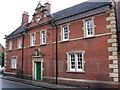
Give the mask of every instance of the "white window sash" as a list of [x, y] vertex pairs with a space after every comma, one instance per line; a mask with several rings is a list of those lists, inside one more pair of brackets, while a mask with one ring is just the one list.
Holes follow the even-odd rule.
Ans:
[[[75, 71], [76, 72], [80, 72], [84, 71], [84, 60], [83, 56], [84, 58], [84, 53], [82, 52], [75, 52], [67, 54], [69, 55], [69, 69], [67, 69], [73, 72]], [[71, 64], [72, 60], [71, 55], [73, 54], [74, 55], [75, 63], [75, 68], [70, 67], [73, 65]], [[79, 59], [79, 66], [78, 63], [78, 57]], [[80, 68], [77, 67], [80, 66]], [[79, 53], [79, 57], [78, 55]], [[81, 60], [83, 61], [80, 61]], [[81, 63], [80, 64], [80, 62], [81, 62]]]
[[47, 32], [43, 31], [41, 33], [41, 44], [45, 44], [46, 42], [46, 33]]
[[[77, 69], [75, 70], [79, 71], [83, 71], [83, 57], [83, 53], [77, 53], [76, 56], [76, 67]], [[78, 58], [77, 54], [82, 54], [82, 57], [79, 57], [79, 59], [82, 58], [82, 65], [80, 64], [82, 67], [82, 68], [78, 68], [79, 65], [78, 64], [79, 60], [78, 62]]]
[[10, 40], [9, 43], [9, 50], [12, 50], [12, 40]]
[[35, 44], [35, 34], [31, 34], [31, 46], [34, 46]]
[[13, 59], [12, 57], [11, 64], [11, 68], [13, 69], [17, 69], [17, 62], [16, 58]]
[[22, 39], [20, 38], [18, 38], [18, 48], [21, 48], [22, 46]]
[[90, 18], [90, 20], [87, 20], [86, 23], [86, 36], [89, 37], [93, 36], [93, 22]]
[[74, 70], [72, 67], [71, 69], [72, 63], [71, 65], [72, 60], [71, 62], [72, 57], [71, 59], [71, 54], [69, 54], [70, 63], [70, 71], [75, 71], [75, 67]]
[[[69, 36], [69, 30], [68, 32], [69, 29], [67, 25], [66, 25], [62, 27], [62, 37], [63, 41], [64, 41], [68, 40]], [[67, 34], [67, 38], [66, 36]], [[67, 32], [66, 33], [66, 31], [67, 31]]]

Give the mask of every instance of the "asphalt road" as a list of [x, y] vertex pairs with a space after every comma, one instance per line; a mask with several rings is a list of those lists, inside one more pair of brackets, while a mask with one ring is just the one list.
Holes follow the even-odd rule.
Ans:
[[2, 76], [1, 74], [0, 77], [0, 90], [14, 90], [12, 89], [17, 90], [32, 90], [30, 89], [34, 90], [38, 89], [42, 89], [42, 88], [34, 86], [21, 83], [7, 80], [1, 78]]

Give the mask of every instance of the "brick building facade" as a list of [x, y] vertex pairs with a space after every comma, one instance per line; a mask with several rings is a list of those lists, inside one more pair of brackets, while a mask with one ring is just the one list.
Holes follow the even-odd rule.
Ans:
[[[91, 2], [87, 1], [66, 9], [60, 11], [55, 13], [51, 14], [50, 10], [51, 4], [47, 3], [43, 5], [39, 2], [36, 8], [32, 19], [30, 23], [28, 23], [28, 18], [29, 16], [27, 12], [24, 12], [23, 15], [21, 26], [9, 35], [6, 38], [6, 47], [5, 68], [6, 66], [5, 75], [16, 75], [16, 73], [21, 71], [23, 75], [35, 80], [49, 81], [50, 82], [55, 83], [57, 77], [58, 82], [61, 83], [76, 85], [95, 87], [109, 87], [118, 87], [120, 79], [119, 68], [119, 51], [118, 53], [119, 47], [119, 27], [118, 29], [119, 23], [117, 26], [116, 21], [120, 20], [119, 14], [117, 14], [119, 10], [119, 4], [114, 5], [116, 4], [111, 0], [108, 2]], [[117, 9], [114, 9], [116, 5]]]

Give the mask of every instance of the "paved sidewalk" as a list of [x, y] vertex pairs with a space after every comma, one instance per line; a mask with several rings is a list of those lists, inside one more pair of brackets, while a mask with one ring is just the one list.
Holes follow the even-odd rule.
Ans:
[[[78, 89], [78, 87], [71, 86], [58, 84], [59, 85], [52, 84], [45, 82], [40, 82], [29, 80], [22, 79], [8, 76], [4, 76], [0, 77], [0, 78], [9, 80], [17, 82], [20, 82], [25, 84], [32, 85], [44, 88], [49, 89], [74, 89], [72, 88], [76, 89], [74, 88]], [[79, 88], [80, 88], [80, 87], [79, 86]], [[82, 89], [82, 88], [81, 87], [81, 89]]]

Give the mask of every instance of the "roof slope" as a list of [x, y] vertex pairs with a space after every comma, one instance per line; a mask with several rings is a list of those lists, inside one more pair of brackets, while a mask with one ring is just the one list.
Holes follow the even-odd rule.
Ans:
[[[72, 7], [62, 10], [52, 14], [53, 18], [57, 21], [61, 19], [62, 19], [75, 15], [89, 11], [100, 7], [105, 6], [111, 4], [108, 2], [102, 2], [100, 1], [102, 0], [98, 1], [100, 0], [97, 0], [97, 2], [90, 2], [90, 0], [85, 2], [84, 2], [76, 5]], [[24, 24], [22, 25], [14, 31], [8, 36], [6, 37], [8, 38], [12, 37], [25, 31], [26, 28], [28, 24]], [[94, 1], [96, 0], [92, 0]]]
[[25, 32], [25, 30], [28, 24], [24, 24], [19, 27], [8, 36], [6, 37], [8, 38], [14, 36], [23, 32]]
[[65, 9], [55, 13], [53, 13], [53, 18], [54, 16], [55, 20], [58, 20], [68, 17], [78, 14], [89, 11], [90, 10], [92, 10], [100, 7], [103, 6], [110, 4], [109, 2], [93, 2], [88, 1], [81, 3], [72, 7]]

